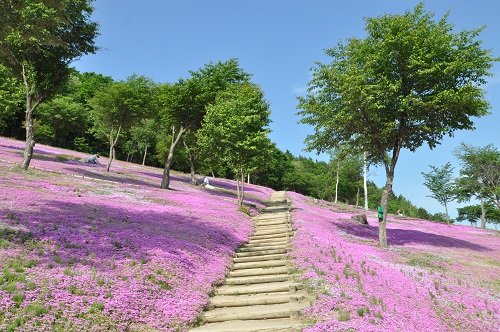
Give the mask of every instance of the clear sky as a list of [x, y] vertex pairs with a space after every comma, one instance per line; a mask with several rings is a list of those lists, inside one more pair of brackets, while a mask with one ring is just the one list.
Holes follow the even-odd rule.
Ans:
[[[261, 86], [272, 108], [271, 138], [281, 149], [323, 160], [328, 158], [303, 151], [305, 138], [312, 128], [298, 124], [296, 96], [304, 93], [311, 74], [310, 69], [316, 61], [329, 62], [323, 51], [348, 37], [364, 37], [364, 18], [379, 16], [388, 13], [402, 13], [413, 8], [419, 1], [369, 0], [348, 1], [262, 0], [242, 1], [232, 0], [185, 0], [181, 1], [161, 0], [97, 0], [94, 4], [96, 8], [93, 19], [100, 24], [100, 34], [96, 42], [101, 49], [97, 54], [83, 57], [73, 64], [79, 71], [93, 71], [111, 76], [118, 81], [134, 73], [145, 75], [158, 82], [172, 82], [210, 61], [238, 58], [242, 67], [253, 76], [253, 81]], [[443, 211], [438, 203], [428, 197], [429, 193], [423, 185], [422, 171], [428, 171], [428, 164], [441, 165], [449, 161], [456, 164], [453, 152], [462, 141], [475, 145], [500, 144], [500, 63], [493, 67], [494, 76], [485, 87], [492, 114], [476, 121], [477, 130], [469, 132], [457, 132], [452, 138], [446, 137], [434, 151], [422, 146], [416, 153], [403, 152], [396, 169], [394, 191], [409, 198], [416, 204], [434, 212]], [[439, 18], [449, 11], [449, 21], [455, 25], [456, 31], [484, 26], [488, 28], [479, 36], [486, 48], [491, 49], [494, 56], [500, 56], [500, 0], [434, 0], [425, 2], [425, 7]], [[381, 186], [385, 183], [384, 170], [375, 168], [370, 171], [370, 179]], [[456, 215], [455, 204], [451, 204], [451, 214]]]

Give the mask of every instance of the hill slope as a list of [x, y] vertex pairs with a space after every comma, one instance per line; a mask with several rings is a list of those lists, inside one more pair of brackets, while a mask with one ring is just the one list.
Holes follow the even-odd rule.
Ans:
[[[44, 331], [48, 330], [77, 331], [91, 330], [95, 331], [122, 330], [177, 330], [196, 318], [208, 299], [212, 284], [222, 279], [234, 250], [251, 235], [251, 219], [236, 208], [236, 199], [231, 195], [209, 191], [188, 184], [188, 177], [182, 174], [175, 174], [171, 191], [157, 189], [162, 171], [119, 162], [113, 164], [111, 173], [107, 174], [102, 165], [88, 165], [74, 160], [85, 156], [77, 153], [44, 146], [37, 146], [32, 165], [49, 171], [32, 170], [23, 175], [13, 163], [21, 161], [22, 142], [0, 139], [0, 256], [0, 321], [0, 331], [8, 330], [18, 326], [21, 331]], [[251, 185], [248, 189], [255, 204], [268, 196], [271, 190]], [[231, 187], [231, 181], [215, 180], [213, 184], [224, 187]]]
[[[114, 162], [110, 173], [106, 173], [103, 165], [90, 165], [79, 162], [85, 155], [72, 151], [37, 145], [32, 163], [37, 168], [22, 174], [16, 165], [21, 159], [23, 142], [0, 138], [0, 326], [0, 330], [37, 331], [127, 330], [138, 331], [182, 331], [197, 318], [208, 300], [208, 294], [216, 283], [223, 279], [235, 249], [247, 240], [252, 231], [251, 219], [236, 208], [236, 197], [229, 192], [236, 186], [231, 180], [215, 179], [210, 183], [227, 191], [217, 192], [190, 185], [188, 175], [174, 173], [171, 191], [158, 189], [162, 170], [121, 162]], [[420, 220], [391, 218], [388, 227], [390, 250], [378, 249], [376, 219], [369, 215], [369, 225], [363, 226], [351, 221], [351, 216], [357, 212], [351, 207], [316, 200], [290, 192], [293, 206], [292, 221], [297, 234], [293, 237], [291, 258], [310, 290], [318, 299], [305, 314], [311, 326], [304, 331], [496, 331], [500, 323], [500, 233], [461, 226], [448, 226]], [[258, 207], [272, 193], [271, 189], [250, 185], [248, 201]]]
[[297, 233], [293, 240], [293, 260], [301, 271], [312, 292], [318, 294], [318, 299], [308, 313], [310, 318], [317, 323], [306, 331], [498, 331], [500, 308], [500, 233], [463, 226], [451, 226], [420, 220], [389, 218], [388, 229], [389, 250], [383, 250], [378, 247], [378, 233], [376, 215], [369, 216], [369, 225], [362, 225], [350, 219], [356, 212], [351, 208], [311, 199], [302, 195], [291, 193], [293, 203], [292, 220]]

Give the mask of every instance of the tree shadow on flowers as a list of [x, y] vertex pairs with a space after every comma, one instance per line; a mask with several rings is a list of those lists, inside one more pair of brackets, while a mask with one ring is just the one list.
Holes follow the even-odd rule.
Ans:
[[[413, 244], [428, 245], [437, 247], [456, 248], [466, 249], [478, 251], [487, 251], [491, 250], [490, 248], [471, 242], [465, 240], [417, 230], [401, 229], [387, 228], [387, 236], [389, 245], [398, 245], [403, 246], [409, 244]], [[351, 235], [362, 238], [377, 241], [378, 243], [378, 226], [365, 225], [361, 225], [351, 221], [344, 220], [340, 222], [335, 223], [336, 227]]]
[[[44, 202], [40, 211], [17, 212], [15, 224], [23, 226], [24, 231], [31, 234], [34, 240], [52, 244], [53, 250], [47, 251], [40, 258], [41, 263], [54, 265], [54, 256], [58, 257], [59, 263], [86, 264], [101, 270], [111, 270], [115, 262], [124, 261], [147, 263], [152, 260], [172, 263], [179, 266], [187, 273], [195, 273], [200, 266], [210, 263], [214, 256], [229, 256], [245, 239], [237, 234], [226, 221], [207, 221], [191, 215], [171, 212], [166, 208], [158, 208], [158, 205], [136, 207], [125, 203], [121, 205], [115, 204], [98, 203], [53, 200]], [[0, 210], [0, 216], [4, 216], [12, 212], [5, 209]]]

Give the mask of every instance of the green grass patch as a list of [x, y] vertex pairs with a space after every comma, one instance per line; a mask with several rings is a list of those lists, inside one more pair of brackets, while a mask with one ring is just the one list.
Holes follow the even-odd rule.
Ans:
[[351, 317], [350, 316], [350, 311], [348, 310], [339, 309], [337, 313], [338, 315], [338, 320], [341, 321], [349, 321]]
[[444, 264], [446, 263], [446, 260], [436, 255], [429, 253], [410, 253], [406, 255], [406, 264], [413, 266], [444, 272], [445, 270]]

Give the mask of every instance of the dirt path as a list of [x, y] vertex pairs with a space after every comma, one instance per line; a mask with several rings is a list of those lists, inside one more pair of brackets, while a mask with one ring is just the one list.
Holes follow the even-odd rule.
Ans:
[[290, 222], [289, 206], [285, 192], [276, 192], [271, 195], [271, 199], [260, 215], [255, 218], [255, 231], [249, 242], [239, 249], [235, 257], [232, 269], [222, 286], [218, 288], [209, 303], [209, 310], [202, 315], [204, 325], [190, 330], [194, 332], [210, 332], [295, 331], [301, 331], [304, 325], [299, 318], [300, 310], [308, 306], [308, 301], [302, 285], [293, 281], [287, 255], [289, 248], [289, 237], [293, 235]]

